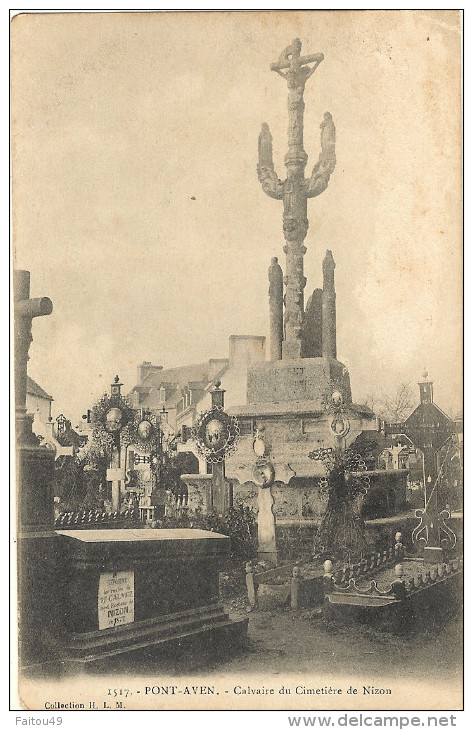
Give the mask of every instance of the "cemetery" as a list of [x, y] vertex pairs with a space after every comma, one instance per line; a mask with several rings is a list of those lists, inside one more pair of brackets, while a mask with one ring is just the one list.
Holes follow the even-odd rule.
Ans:
[[[420, 385], [421, 403], [438, 423], [436, 429], [419, 416], [400, 424], [384, 424], [368, 406], [354, 403], [348, 368], [337, 357], [335, 262], [331, 250], [327, 250], [322, 265], [322, 289], [316, 288], [304, 307], [304, 242], [308, 228], [308, 200], [326, 192], [336, 165], [334, 120], [327, 111], [320, 126], [320, 154], [308, 179], [304, 176], [308, 157], [303, 146], [304, 88], [324, 57], [321, 53], [301, 56], [301, 42], [295, 38], [270, 68], [287, 82], [289, 120], [286, 180], [281, 180], [274, 169], [270, 127], [264, 122], [259, 136], [257, 176], [266, 196], [282, 202], [286, 274], [273, 256], [269, 269], [270, 359], [248, 358], [245, 402], [225, 407], [231, 381], [223, 389], [218, 367], [201, 382], [190, 381], [181, 411], [174, 401], [176, 429], [167, 421], [165, 374], [153, 374], [163, 394], [162, 408], [140, 405], [146, 378], [125, 397], [118, 375], [86, 416], [87, 437], [69, 458], [77, 465], [82, 492], [73, 490], [70, 481], [57, 490], [57, 447], [35, 437], [26, 404], [27, 362], [34, 318], [54, 315], [50, 298], [30, 299], [30, 272], [15, 271], [15, 356], [18, 499], [20, 664], [25, 672], [65, 672], [114, 666], [114, 661], [156, 662], [173, 652], [198, 653], [202, 660], [224, 654], [226, 662], [249, 651], [248, 630], [267, 615], [300, 616], [307, 612], [323, 626], [365, 624], [396, 634], [411, 628], [422, 615], [426, 627], [435, 612], [460, 612], [462, 589], [462, 519], [445, 505], [440, 486], [458, 448], [459, 431], [447, 416], [440, 424], [427, 373]], [[408, 501], [409, 459], [419, 448], [424, 455], [423, 506], [414, 511]], [[208, 406], [185, 421], [192, 389]], [[383, 466], [374, 447], [386, 441]], [[385, 464], [402, 453], [395, 466]]]

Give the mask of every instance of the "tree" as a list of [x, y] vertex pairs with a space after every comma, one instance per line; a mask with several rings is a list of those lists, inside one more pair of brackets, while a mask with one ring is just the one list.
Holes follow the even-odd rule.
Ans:
[[66, 456], [58, 459], [55, 464], [54, 483], [53, 487], [55, 496], [60, 497], [60, 512], [76, 512], [93, 509], [102, 509], [104, 500], [110, 499], [111, 495], [108, 489], [106, 478], [106, 471], [108, 464], [106, 457], [98, 457], [93, 464], [87, 462], [85, 458], [79, 457]]
[[401, 382], [393, 392], [387, 392], [382, 390], [378, 393], [373, 391], [366, 394], [362, 403], [370, 408], [381, 418], [386, 421], [395, 422], [403, 422], [412, 412], [416, 404], [414, 392], [411, 383]]
[[317, 460], [321, 458], [328, 476], [320, 483], [320, 489], [328, 494], [328, 501], [314, 544], [314, 554], [340, 559], [350, 564], [361, 558], [364, 547], [364, 524], [360, 510], [362, 500], [369, 489], [370, 483], [364, 460], [359, 453], [351, 449], [340, 452], [331, 452], [321, 456], [320, 449], [308, 454], [309, 458]]

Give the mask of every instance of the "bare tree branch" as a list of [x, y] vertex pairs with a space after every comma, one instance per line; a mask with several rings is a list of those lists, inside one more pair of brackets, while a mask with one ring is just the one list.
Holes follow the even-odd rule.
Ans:
[[371, 391], [366, 394], [363, 399], [363, 404], [370, 408], [381, 418], [387, 421], [398, 422], [404, 421], [411, 413], [416, 405], [416, 401], [414, 391], [410, 383], [401, 382], [393, 392], [388, 392], [384, 391], [378, 392]]

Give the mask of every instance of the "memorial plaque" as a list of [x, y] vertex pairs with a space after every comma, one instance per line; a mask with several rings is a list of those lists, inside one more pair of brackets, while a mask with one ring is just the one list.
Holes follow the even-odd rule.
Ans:
[[98, 612], [99, 630], [100, 630], [134, 622], [134, 571], [122, 571], [114, 573], [104, 573], [100, 575], [98, 595]]

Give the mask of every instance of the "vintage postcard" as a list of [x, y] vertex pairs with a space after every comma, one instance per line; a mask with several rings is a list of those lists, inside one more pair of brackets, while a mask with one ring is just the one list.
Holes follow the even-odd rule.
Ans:
[[462, 216], [462, 13], [457, 10], [18, 12], [11, 20], [11, 129], [16, 461], [13, 499], [18, 550], [17, 709], [50, 713], [143, 710], [287, 710], [293, 713], [427, 711], [448, 717], [463, 707], [462, 543], [463, 529]]

